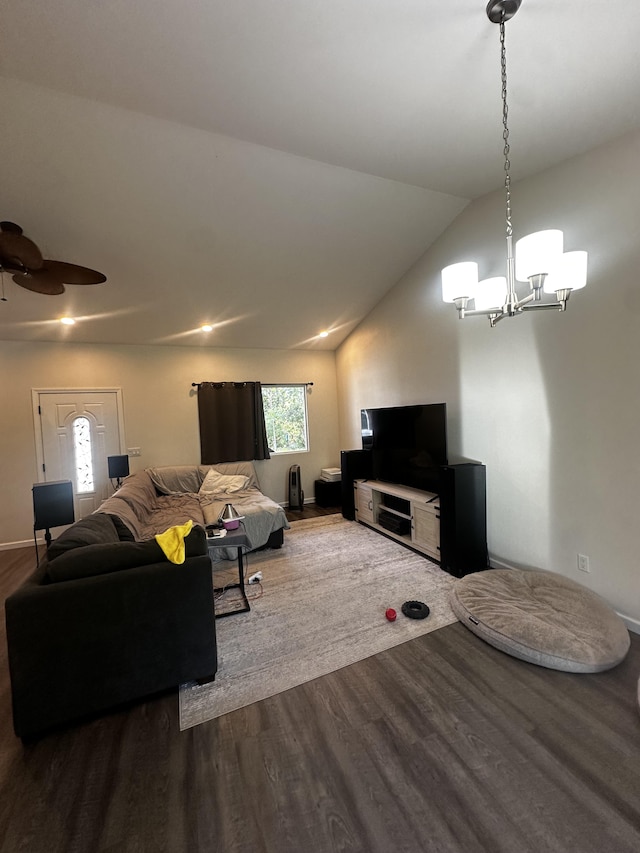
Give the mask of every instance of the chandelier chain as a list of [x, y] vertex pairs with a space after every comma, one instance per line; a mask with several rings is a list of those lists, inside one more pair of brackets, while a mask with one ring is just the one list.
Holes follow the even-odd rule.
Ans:
[[[479, 281], [479, 263], [465, 261], [449, 265], [442, 270], [442, 284], [443, 302], [454, 302], [460, 319], [470, 316], [486, 315], [492, 328], [503, 318], [518, 316], [530, 310], [558, 310], [564, 313], [571, 293], [586, 286], [586, 273], [587, 253], [583, 251], [563, 252], [563, 233], [557, 229], [544, 229], [521, 238], [514, 247], [511, 198], [510, 136], [508, 118], [505, 25], [518, 11], [522, 0], [489, 0], [486, 10], [490, 23], [499, 24], [501, 63], [501, 84], [506, 241], [506, 275]], [[529, 292], [519, 296], [517, 281], [529, 281]], [[555, 293], [555, 301], [543, 299], [543, 293], [548, 294]], [[514, 248], [519, 255], [518, 277], [516, 281], [516, 259]]]
[[508, 120], [507, 87], [506, 55], [505, 38], [505, 14], [503, 9], [500, 25], [501, 67], [502, 97], [503, 115], [503, 136], [504, 146], [503, 150], [504, 158], [506, 215], [506, 231], [507, 237], [511, 237], [513, 232], [511, 213], [511, 190], [510, 161], [509, 156], [510, 152]]

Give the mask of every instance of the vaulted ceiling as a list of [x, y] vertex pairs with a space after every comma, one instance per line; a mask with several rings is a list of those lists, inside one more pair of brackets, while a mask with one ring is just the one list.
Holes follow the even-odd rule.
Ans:
[[[44, 3], [3, 0], [0, 5], [0, 219], [18, 222], [47, 258], [89, 266], [107, 274], [107, 283], [91, 286], [69, 285], [62, 296], [45, 296], [22, 289], [4, 274], [6, 302], [0, 303], [0, 339], [334, 349], [473, 198], [502, 186], [499, 29], [487, 20], [484, 0], [206, 0], [48, 0]], [[640, 4], [635, 0], [604, 4], [599, 0], [526, 0], [507, 27], [512, 173], [515, 181], [640, 126]], [[62, 329], [56, 321], [64, 314], [79, 318], [75, 327]], [[215, 326], [208, 335], [198, 331], [203, 322]]]

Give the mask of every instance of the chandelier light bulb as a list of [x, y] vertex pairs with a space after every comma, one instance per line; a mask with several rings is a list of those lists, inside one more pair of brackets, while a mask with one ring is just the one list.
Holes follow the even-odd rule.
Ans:
[[556, 293], [562, 290], [576, 290], [584, 288], [587, 282], [587, 272], [588, 252], [580, 250], [564, 253], [557, 259], [544, 284], [544, 292], [549, 293]]
[[478, 264], [475, 262], [461, 262], [445, 267], [442, 271], [442, 295], [443, 301], [453, 303], [456, 299], [460, 299], [464, 298], [469, 299], [474, 298], [478, 282]]
[[515, 262], [515, 276], [518, 281], [526, 281], [531, 277], [537, 275], [548, 275], [556, 265], [563, 252], [563, 231], [555, 229], [550, 229], [532, 233], [516, 241]]
[[482, 280], [478, 284], [475, 297], [475, 310], [488, 310], [494, 307], [497, 311], [501, 310], [507, 299], [507, 286], [506, 277], [500, 276]]

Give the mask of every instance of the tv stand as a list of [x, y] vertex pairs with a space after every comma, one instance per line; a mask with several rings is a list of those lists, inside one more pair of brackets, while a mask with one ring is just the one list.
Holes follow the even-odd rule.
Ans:
[[440, 502], [437, 494], [374, 480], [356, 480], [354, 484], [355, 494], [356, 520], [406, 545], [439, 561], [440, 557]]
[[442, 466], [438, 469], [438, 492], [429, 492], [383, 481], [360, 479], [353, 481], [356, 520], [424, 555], [439, 563], [443, 569], [457, 577], [487, 568], [488, 564], [486, 537], [486, 470], [484, 465], [473, 463]]

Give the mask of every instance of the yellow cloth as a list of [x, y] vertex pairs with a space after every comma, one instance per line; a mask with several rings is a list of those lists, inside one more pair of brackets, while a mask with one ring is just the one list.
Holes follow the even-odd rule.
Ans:
[[185, 562], [185, 546], [184, 539], [191, 531], [193, 524], [193, 520], [189, 520], [183, 524], [171, 527], [162, 533], [155, 536], [156, 541], [158, 542], [168, 560], [177, 564], [181, 564]]

